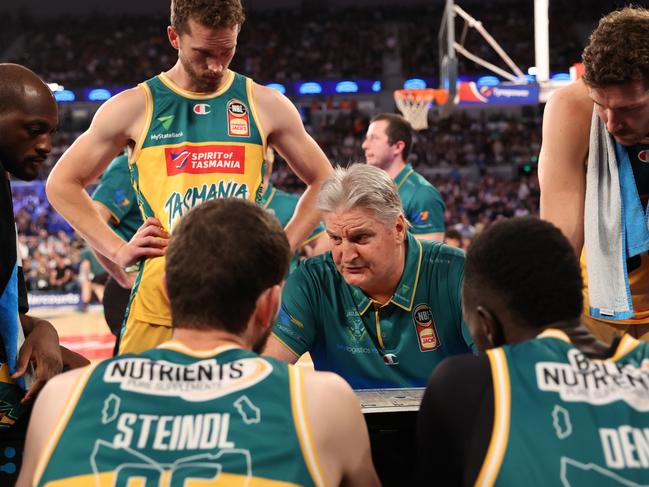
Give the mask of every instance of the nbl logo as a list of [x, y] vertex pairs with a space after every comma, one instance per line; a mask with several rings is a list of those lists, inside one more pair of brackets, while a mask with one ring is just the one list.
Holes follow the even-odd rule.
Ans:
[[210, 113], [211, 109], [210, 105], [205, 103], [194, 104], [193, 111], [194, 113], [200, 115], [206, 115]]

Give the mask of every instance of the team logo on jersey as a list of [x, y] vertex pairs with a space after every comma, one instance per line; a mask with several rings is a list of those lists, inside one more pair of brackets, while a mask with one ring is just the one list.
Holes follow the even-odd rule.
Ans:
[[235, 136], [250, 137], [250, 125], [248, 109], [244, 103], [237, 99], [232, 99], [227, 102], [228, 135], [231, 136]]
[[169, 115], [167, 116], [162, 116], [157, 118], [157, 120], [162, 123], [161, 124], [165, 130], [169, 130], [172, 124], [175, 117], [174, 115]]
[[200, 115], [206, 115], [210, 113], [211, 112], [211, 108], [209, 104], [203, 103], [199, 103], [194, 105], [193, 110], [194, 113]]
[[366, 332], [365, 327], [357, 311], [353, 310], [346, 312], [347, 324], [347, 330], [349, 334], [351, 340], [356, 343], [360, 342], [364, 337]]
[[413, 321], [416, 329], [419, 346], [422, 352], [431, 351], [436, 349], [441, 345], [430, 306], [427, 303], [417, 304], [413, 311]]
[[173, 176], [181, 173], [196, 174], [221, 173], [244, 174], [245, 170], [245, 147], [230, 145], [211, 145], [197, 146], [185, 145], [179, 147], [165, 148], [165, 152], [167, 167], [167, 176]]
[[638, 158], [641, 162], [648, 163], [649, 161], [649, 150], [646, 149], [641, 151], [638, 154]]
[[412, 223], [417, 224], [421, 224], [425, 222], [428, 219], [429, 213], [428, 211], [423, 211], [418, 213], [417, 213], [413, 219], [412, 218]]

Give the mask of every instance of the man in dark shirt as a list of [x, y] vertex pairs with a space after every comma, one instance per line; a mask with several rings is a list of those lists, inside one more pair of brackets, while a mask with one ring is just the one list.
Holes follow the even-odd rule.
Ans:
[[[649, 345], [626, 335], [608, 346], [598, 341], [579, 321], [583, 303], [582, 282], [578, 261], [568, 241], [553, 224], [532, 218], [513, 218], [490, 226], [472, 245], [467, 254], [463, 292], [464, 316], [478, 349], [487, 353], [449, 358], [437, 367], [429, 380], [418, 417], [418, 445], [421, 485], [430, 484], [432, 478], [438, 485], [617, 485], [646, 484], [649, 478], [644, 446], [646, 440], [636, 433], [649, 426], [649, 393], [646, 388], [648, 377]], [[638, 451], [637, 460], [627, 451]]]
[[20, 260], [17, 253], [17, 240], [9, 178], [9, 174], [23, 180], [32, 180], [37, 176], [39, 168], [51, 150], [51, 136], [59, 123], [56, 103], [47, 85], [30, 70], [16, 64], [0, 64], [0, 311], [0, 451], [6, 457], [0, 457], [0, 485], [10, 485], [19, 469], [26, 424], [26, 407], [48, 379], [62, 371], [63, 365], [78, 366], [88, 362], [83, 358], [59, 347], [57, 332], [49, 322], [28, 316], [27, 294]]

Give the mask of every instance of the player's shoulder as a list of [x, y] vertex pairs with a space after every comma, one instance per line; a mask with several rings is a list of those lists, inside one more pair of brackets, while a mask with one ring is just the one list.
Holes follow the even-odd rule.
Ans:
[[444, 260], [464, 263], [467, 254], [462, 249], [442, 243], [442, 242], [430, 240], [421, 240], [420, 242], [422, 246], [423, 257], [422, 261], [427, 261], [430, 263], [435, 263], [440, 260]]
[[465, 354], [452, 356], [445, 359], [435, 368], [428, 381], [427, 389], [439, 396], [451, 394], [457, 388], [458, 378], [464, 382], [463, 386], [470, 388], [472, 383], [483, 382], [486, 377], [490, 375], [490, 363], [487, 355], [483, 353], [476, 355], [469, 353]]
[[320, 398], [335, 398], [334, 401], [345, 401], [357, 405], [359, 404], [351, 387], [341, 376], [333, 372], [310, 370], [301, 368], [301, 372], [303, 379], [306, 394], [316, 395]]
[[552, 95], [546, 104], [545, 111], [545, 117], [549, 116], [551, 118], [561, 116], [570, 116], [571, 121], [580, 117], [590, 122], [593, 108], [593, 102], [588, 93], [588, 88], [581, 79], [575, 82], [557, 89]]

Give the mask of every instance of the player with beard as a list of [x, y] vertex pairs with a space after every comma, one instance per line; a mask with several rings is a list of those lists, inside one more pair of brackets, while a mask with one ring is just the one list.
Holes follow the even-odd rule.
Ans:
[[[157, 485], [174, 485], [193, 479], [227, 485], [352, 485], [373, 486], [379, 484], [371, 460], [367, 431], [355, 395], [341, 378], [333, 374], [310, 371], [256, 354], [263, 347], [279, 308], [282, 282], [287, 273], [290, 256], [288, 242], [277, 220], [258, 205], [238, 199], [217, 199], [194, 208], [180, 223], [170, 240], [166, 262], [166, 281], [173, 319], [173, 339], [140, 355], [123, 355], [73, 373], [63, 374], [44, 389], [29, 430], [24, 466], [18, 485], [74, 484], [128, 484], [130, 478], [143, 477]], [[59, 433], [54, 443], [47, 441], [54, 429]]]
[[[118, 94], [101, 107], [88, 130], [68, 150], [51, 173], [47, 187], [48, 195], [53, 205], [90, 244], [93, 248], [121, 267], [127, 267], [144, 257], [131, 299], [120, 348], [121, 353], [143, 351], [168, 339], [171, 334], [171, 314], [162, 286], [166, 240], [177, 222], [194, 206], [214, 198], [237, 197], [259, 202], [263, 193], [264, 157], [267, 144], [273, 145], [307, 186], [294, 215], [285, 230], [292, 249], [298, 249], [319, 221], [319, 214], [313, 204], [320, 184], [332, 171], [324, 154], [304, 129], [298, 112], [288, 99], [275, 90], [260, 85], [228, 68], [236, 49], [238, 35], [245, 19], [240, 0], [173, 0], [171, 4], [171, 24], [167, 30], [169, 41], [178, 52], [178, 60], [172, 68], [130, 90]], [[94, 208], [83, 188], [94, 180], [124, 147], [129, 147], [129, 161], [140, 207], [146, 219], [138, 239], [126, 242], [111, 229]]]

